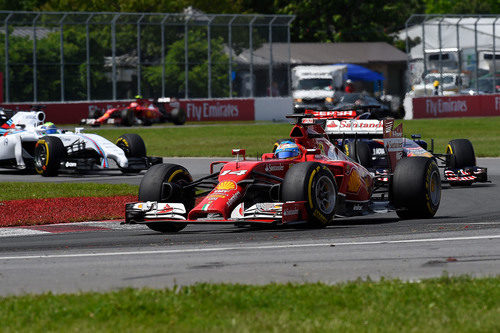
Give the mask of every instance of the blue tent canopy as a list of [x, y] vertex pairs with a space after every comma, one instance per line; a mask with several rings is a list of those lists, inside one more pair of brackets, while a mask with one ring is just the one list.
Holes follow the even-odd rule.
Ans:
[[359, 65], [351, 64], [338, 63], [334, 65], [343, 65], [347, 66], [347, 72], [344, 76], [344, 80], [350, 79], [353, 81], [381, 81], [385, 80], [383, 75], [364, 67]]

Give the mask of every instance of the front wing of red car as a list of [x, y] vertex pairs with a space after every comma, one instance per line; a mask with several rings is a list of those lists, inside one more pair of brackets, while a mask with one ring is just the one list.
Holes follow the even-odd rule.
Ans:
[[152, 200], [147, 202], [136, 202], [126, 204], [125, 219], [125, 224], [165, 223], [163, 222], [173, 223], [206, 224], [276, 224], [299, 223], [306, 222], [308, 217], [305, 205], [305, 201], [281, 202], [269, 202], [257, 203], [245, 209], [244, 204], [240, 203], [233, 211], [230, 218], [224, 219], [220, 214], [207, 214], [207, 216], [193, 220], [186, 219], [187, 213], [185, 206], [181, 203], [159, 203]]

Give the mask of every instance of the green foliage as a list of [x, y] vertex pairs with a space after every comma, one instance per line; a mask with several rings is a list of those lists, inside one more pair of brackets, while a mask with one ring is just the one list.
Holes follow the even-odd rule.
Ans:
[[473, 279], [466, 277], [444, 277], [411, 283], [394, 280], [383, 280], [379, 282], [359, 281], [330, 285], [320, 283], [290, 284], [271, 284], [259, 286], [230, 284], [202, 284], [158, 290], [146, 289], [125, 289], [104, 293], [52, 294], [13, 296], [0, 298], [2, 330], [9, 332], [140, 332], [144, 331], [175, 332], [497, 332], [500, 328], [498, 313], [500, 309], [499, 277]]
[[500, 2], [497, 0], [470, 0], [466, 1], [446, 0], [423, 0], [425, 5], [427, 14], [500, 14]]
[[[189, 91], [189, 95], [195, 97], [201, 97], [206, 96], [207, 92], [208, 72], [208, 63], [207, 59], [208, 51], [207, 37], [205, 32], [195, 31], [188, 32]], [[165, 57], [165, 81], [166, 91], [182, 96], [185, 89], [184, 44], [184, 40], [182, 39], [174, 42], [170, 45]], [[212, 92], [213, 96], [228, 96], [228, 74], [227, 70], [228, 58], [223, 51], [223, 40], [220, 38], [211, 38], [211, 54]], [[162, 65], [146, 67], [144, 71], [144, 78], [152, 88], [152, 95], [161, 96], [161, 89]]]

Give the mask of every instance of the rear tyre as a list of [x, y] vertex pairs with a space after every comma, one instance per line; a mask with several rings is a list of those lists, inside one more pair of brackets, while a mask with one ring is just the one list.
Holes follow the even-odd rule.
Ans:
[[42, 136], [37, 142], [35, 146], [34, 158], [35, 170], [41, 175], [46, 177], [53, 176], [57, 176], [60, 167], [60, 163], [66, 158], [67, 152], [60, 138], [53, 136]]
[[360, 164], [366, 168], [370, 168], [373, 166], [372, 153], [368, 143], [364, 141], [355, 140], [353, 141], [349, 141], [344, 147], [345, 152], [347, 156], [348, 156], [356, 162]]
[[392, 193], [393, 203], [396, 209], [398, 216], [402, 219], [432, 218], [436, 213], [440, 205], [441, 193], [441, 183], [439, 170], [436, 164], [432, 159], [425, 157], [407, 157], [402, 159], [397, 163], [392, 182]]
[[[159, 164], [151, 167], [143, 177], [140, 183], [138, 201], [151, 201], [176, 203], [180, 203], [184, 204], [187, 213], [194, 208], [195, 202], [195, 189], [184, 189], [185, 184], [192, 182], [192, 178], [188, 171], [182, 166], [174, 164]], [[152, 230], [162, 232], [178, 232], [186, 227], [187, 223], [176, 223], [162, 222], [160, 223], [149, 223], [145, 224]], [[165, 186], [164, 183], [169, 183], [170, 186]]]
[[122, 110], [121, 111], [120, 115], [121, 121], [121, 125], [126, 126], [128, 127], [133, 125], [135, 121], [135, 115], [133, 109], [127, 108]]
[[175, 108], [171, 110], [171, 116], [172, 122], [176, 125], [183, 125], [186, 121], [186, 113], [183, 109], [179, 107], [180, 108]]
[[[145, 144], [142, 138], [138, 134], [132, 133], [128, 133], [120, 136], [115, 143], [119, 148], [123, 150], [127, 158], [146, 158], [146, 149]], [[122, 173], [138, 173], [142, 170], [136, 169], [121, 168]]]
[[337, 187], [334, 177], [330, 171], [326, 166], [316, 162], [306, 162], [293, 165], [288, 171], [281, 185], [281, 196], [283, 202], [290, 201], [306, 201], [306, 208], [308, 215], [308, 225], [312, 227], [325, 227], [333, 218], [335, 214], [335, 208], [337, 200]]

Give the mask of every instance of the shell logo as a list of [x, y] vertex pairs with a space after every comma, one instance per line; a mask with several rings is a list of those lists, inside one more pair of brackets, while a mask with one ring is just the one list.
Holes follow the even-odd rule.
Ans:
[[232, 190], [237, 188], [237, 186], [235, 182], [233, 181], [223, 181], [217, 185], [216, 189], [221, 190]]
[[347, 191], [353, 193], [357, 193], [359, 190], [361, 186], [361, 180], [359, 175], [357, 171], [353, 169], [351, 174], [350, 175], [347, 186]]

